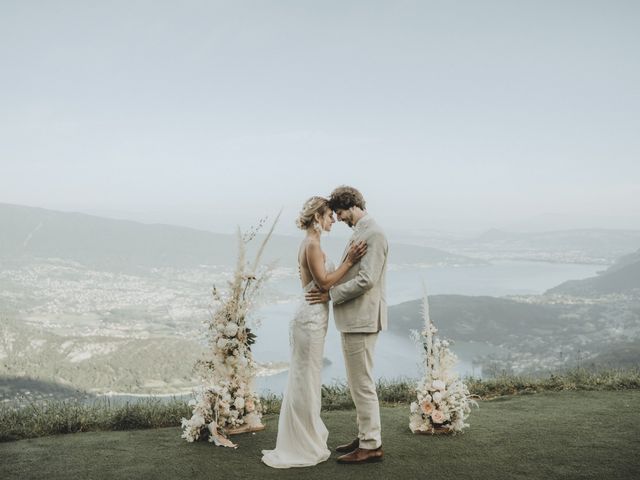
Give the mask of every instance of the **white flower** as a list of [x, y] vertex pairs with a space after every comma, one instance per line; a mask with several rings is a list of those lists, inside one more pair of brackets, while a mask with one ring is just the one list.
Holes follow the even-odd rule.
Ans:
[[192, 431], [191, 428], [187, 428], [183, 433], [181, 436], [183, 438], [188, 442], [194, 442], [196, 439], [196, 437]]
[[218, 405], [219, 405], [219, 410], [220, 408], [222, 414], [226, 415], [228, 414], [230, 410], [230, 406], [228, 402], [222, 401], [220, 401]]
[[442, 396], [441, 392], [438, 391], [433, 394], [433, 401], [436, 403], [440, 403], [442, 400]]
[[432, 387], [435, 391], [436, 390], [444, 391], [446, 387], [445, 383], [441, 380], [434, 380], [432, 383]]
[[233, 323], [229, 323], [225, 328], [224, 330], [224, 334], [229, 337], [233, 337], [237, 334], [238, 330], [238, 328], [237, 324]]
[[419, 409], [418, 405], [416, 402], [412, 402], [410, 408], [410, 412], [413, 414], [417, 413]]
[[464, 427], [465, 426], [464, 421], [460, 418], [457, 419], [457, 420], [453, 422], [452, 427], [455, 431], [461, 431]]
[[191, 421], [191, 425], [195, 427], [200, 427], [204, 425], [205, 424], [205, 420], [202, 416], [198, 414], [194, 414], [192, 417]]
[[409, 421], [409, 427], [412, 432], [424, 432], [428, 431], [431, 426], [431, 422], [423, 420], [421, 415], [412, 415]]
[[257, 427], [262, 425], [259, 415], [254, 412], [247, 415], [244, 420], [247, 425], [252, 428]]
[[220, 349], [224, 349], [227, 345], [227, 340], [223, 338], [219, 338], [217, 342], [217, 347]]
[[234, 404], [236, 408], [236, 409], [240, 410], [244, 408], [245, 403], [244, 398], [240, 397], [237, 397], [235, 400]]

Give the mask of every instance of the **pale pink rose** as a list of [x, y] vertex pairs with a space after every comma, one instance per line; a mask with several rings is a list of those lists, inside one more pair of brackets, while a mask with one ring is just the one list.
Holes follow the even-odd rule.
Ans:
[[255, 404], [253, 400], [252, 399], [248, 399], [245, 403], [245, 407], [247, 411], [248, 412], [252, 412], [255, 408]]
[[431, 416], [432, 421], [436, 424], [440, 424], [444, 422], [445, 420], [445, 415], [442, 411], [438, 410], [434, 410]]
[[429, 415], [434, 409], [434, 407], [432, 403], [428, 401], [423, 401], [421, 404], [421, 409], [424, 414]]

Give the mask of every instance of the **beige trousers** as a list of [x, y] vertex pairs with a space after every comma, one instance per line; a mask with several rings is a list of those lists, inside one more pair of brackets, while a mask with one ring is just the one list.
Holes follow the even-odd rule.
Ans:
[[360, 448], [373, 449], [381, 447], [381, 428], [379, 404], [373, 374], [373, 355], [378, 333], [346, 333], [341, 333], [342, 341], [342, 346], [348, 382], [352, 398], [356, 407], [358, 431], [358, 436], [360, 443]]

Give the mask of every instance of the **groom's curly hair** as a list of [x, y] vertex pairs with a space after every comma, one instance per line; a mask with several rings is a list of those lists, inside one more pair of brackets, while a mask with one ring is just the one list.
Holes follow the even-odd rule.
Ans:
[[329, 205], [332, 210], [335, 211], [339, 209], [347, 210], [355, 205], [363, 210], [365, 210], [366, 203], [363, 196], [356, 188], [343, 185], [334, 189], [331, 194], [329, 200]]

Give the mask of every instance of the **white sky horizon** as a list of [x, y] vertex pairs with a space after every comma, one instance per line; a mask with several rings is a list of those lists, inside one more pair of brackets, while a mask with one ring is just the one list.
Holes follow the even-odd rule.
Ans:
[[327, 195], [339, 184], [353, 185], [363, 192], [371, 214], [390, 232], [480, 232], [490, 229], [533, 231], [584, 228], [640, 229], [640, 28], [640, 4], [626, 1], [456, 2], [417, 1], [237, 2], [200, 1], [24, 2], [13, 0], [0, 4], [0, 178], [0, 202], [87, 213], [152, 223], [166, 223], [227, 233], [284, 209], [278, 233], [295, 234], [294, 220], [303, 202], [312, 195]]
[[[626, 227], [627, 223], [634, 223], [626, 218], [613, 219], [620, 223], [604, 227], [594, 222], [593, 218], [578, 218], [556, 214], [550, 214], [507, 222], [500, 224], [486, 224], [482, 221], [476, 223], [470, 222], [459, 224], [453, 220], [437, 219], [429, 226], [412, 228], [411, 224], [393, 224], [390, 218], [368, 211], [384, 228], [394, 241], [411, 238], [415, 240], [433, 238], [440, 236], [447, 237], [455, 236], [471, 238], [493, 230], [500, 230], [506, 233], [533, 233], [578, 230], [640, 231], [640, 228]], [[279, 211], [264, 212], [261, 216], [232, 218], [223, 223], [216, 219], [206, 222], [206, 215], [195, 214], [192, 218], [179, 211], [174, 218], [169, 213], [149, 211], [144, 212], [81, 208], [52, 208], [41, 205], [27, 205], [8, 202], [0, 202], [5, 204], [44, 209], [68, 213], [79, 213], [114, 220], [134, 221], [144, 224], [161, 224], [194, 229], [223, 234], [235, 234], [238, 227], [245, 231], [257, 225], [262, 217], [267, 219], [263, 230], [263, 234], [277, 215]], [[276, 227], [275, 234], [289, 236], [301, 236], [301, 232], [294, 224], [296, 212], [291, 209], [283, 208], [282, 215]], [[330, 236], [347, 237], [352, 233], [351, 229], [342, 223], [336, 222]]]

